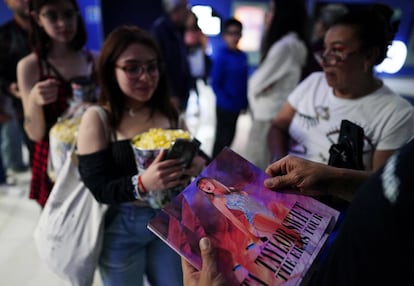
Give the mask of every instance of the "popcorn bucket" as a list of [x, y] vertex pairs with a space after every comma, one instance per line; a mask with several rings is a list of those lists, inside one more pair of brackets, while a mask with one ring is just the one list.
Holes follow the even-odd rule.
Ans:
[[79, 117], [69, 118], [64, 119], [59, 121], [53, 125], [49, 132], [49, 150], [47, 170], [48, 175], [52, 181], [55, 181], [70, 151], [71, 151], [76, 140], [76, 134], [80, 121], [80, 115]]
[[[137, 166], [138, 174], [142, 174], [150, 165], [162, 150], [168, 150], [176, 138], [191, 138], [191, 135], [186, 131], [178, 129], [164, 129], [154, 128], [146, 132], [138, 135], [131, 139], [131, 145], [134, 153]], [[158, 209], [164, 207], [175, 196], [182, 190], [182, 186], [178, 186], [172, 189], [152, 191], [147, 195], [147, 201], [152, 208]]]
[[144, 172], [154, 160], [162, 150], [163, 149], [144, 149], [138, 148], [133, 145], [132, 146], [135, 155], [136, 165], [137, 163], [138, 173], [140, 174]]

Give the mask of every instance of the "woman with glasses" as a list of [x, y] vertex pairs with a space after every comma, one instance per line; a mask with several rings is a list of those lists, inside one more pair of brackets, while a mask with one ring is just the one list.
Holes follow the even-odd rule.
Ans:
[[393, 11], [385, 5], [375, 5], [364, 10], [350, 12], [339, 18], [326, 33], [324, 41], [324, 51], [321, 56], [323, 72], [313, 73], [306, 79], [290, 94], [287, 102], [273, 120], [268, 139], [272, 162], [283, 157], [288, 153], [314, 161], [322, 163], [328, 163], [330, 156], [330, 146], [337, 143], [342, 120], [347, 120], [363, 128], [362, 147], [362, 160], [365, 170], [374, 171], [381, 167], [390, 156], [414, 135], [414, 111], [410, 103], [398, 95], [387, 86], [375, 75], [374, 66], [380, 64], [386, 56], [388, 48], [396, 32], [396, 25], [390, 22]]
[[[390, 22], [393, 11], [385, 5], [375, 5], [365, 10], [349, 12], [336, 20], [324, 36], [324, 51], [321, 56], [323, 72], [315, 72], [302, 81], [289, 96], [287, 102], [275, 117], [268, 135], [268, 145], [271, 156], [269, 160], [273, 162], [289, 154], [316, 162], [335, 166], [339, 170], [344, 168], [364, 170], [367, 174], [371, 174], [385, 164], [388, 158], [414, 135], [414, 110], [410, 103], [395, 93], [375, 75], [374, 66], [380, 64], [386, 56], [387, 50], [396, 32], [396, 26]], [[335, 190], [318, 194], [304, 192], [304, 195], [310, 195], [342, 212], [328, 243], [328, 247], [336, 235], [351, 202], [356, 194], [354, 190], [344, 193], [335, 188]], [[281, 175], [288, 173], [291, 170], [283, 169]], [[345, 184], [353, 184], [352, 179]], [[321, 175], [314, 173], [314, 177]], [[311, 176], [308, 180], [315, 179]]]
[[112, 31], [104, 42], [97, 67], [100, 86], [99, 104], [106, 110], [109, 116], [108, 124], [112, 132], [109, 142], [105, 135], [105, 129], [96, 110], [92, 108], [87, 110], [83, 116], [80, 124], [77, 144], [79, 157], [79, 169], [82, 179], [98, 201], [110, 205], [105, 227], [103, 248], [99, 264], [104, 285], [143, 285], [144, 273], [151, 285], [182, 285], [182, 276], [179, 256], [147, 229], [147, 222], [161, 210], [151, 208], [148, 202], [149, 193], [187, 185], [189, 177], [198, 175], [204, 165], [204, 160], [199, 156], [195, 157], [189, 169], [184, 168], [180, 159], [163, 160], [164, 152], [159, 154], [145, 172], [138, 174], [135, 157], [131, 145], [131, 138], [152, 128], [178, 128], [178, 112], [170, 100], [169, 89], [159, 49], [150, 35], [137, 27], [121, 26]]
[[69, 106], [69, 101], [72, 97], [71, 79], [83, 77], [93, 83], [94, 55], [83, 48], [86, 42], [86, 33], [76, 0], [32, 0], [30, 4], [30, 42], [33, 52], [18, 62], [17, 73], [19, 88], [22, 94], [25, 121], [24, 122], [25, 129], [31, 140], [35, 141], [32, 161], [32, 175], [30, 189], [30, 198], [36, 199], [42, 208], [46, 202], [52, 187], [52, 182], [48, 176], [47, 171], [49, 148], [49, 130], [55, 124], [57, 120]]

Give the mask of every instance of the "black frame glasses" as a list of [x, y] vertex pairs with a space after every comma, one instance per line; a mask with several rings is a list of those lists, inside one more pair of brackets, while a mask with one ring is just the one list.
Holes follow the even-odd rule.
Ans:
[[147, 62], [146, 64], [140, 63], [127, 63], [122, 66], [116, 64], [116, 68], [123, 70], [125, 74], [126, 74], [128, 78], [135, 78], [139, 77], [146, 72], [149, 76], [153, 77], [159, 75], [160, 71], [160, 66], [158, 61], [154, 59], [154, 61]]

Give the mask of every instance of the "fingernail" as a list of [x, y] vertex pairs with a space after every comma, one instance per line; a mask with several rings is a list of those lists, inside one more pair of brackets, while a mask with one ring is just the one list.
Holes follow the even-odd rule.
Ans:
[[203, 250], [208, 250], [210, 247], [210, 241], [209, 239], [204, 237], [204, 238], [201, 239], [200, 244], [200, 249]]

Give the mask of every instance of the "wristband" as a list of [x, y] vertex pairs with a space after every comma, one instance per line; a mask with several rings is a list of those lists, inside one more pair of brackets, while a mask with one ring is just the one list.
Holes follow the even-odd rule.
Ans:
[[148, 192], [143, 184], [142, 180], [142, 176], [140, 174], [138, 177], [138, 187], [140, 191], [140, 192], [144, 193], [148, 193]]
[[145, 200], [147, 195], [148, 194], [143, 186], [141, 178], [141, 176], [137, 175], [133, 175], [135, 176], [132, 176], [131, 180], [133, 188], [132, 189], [133, 195], [136, 200]]

